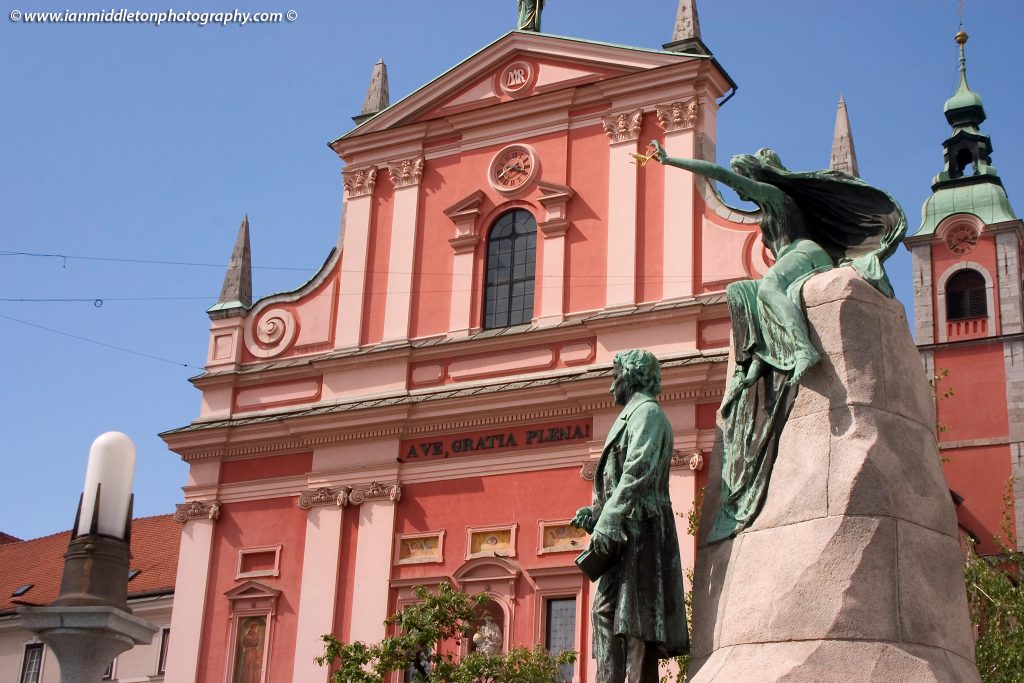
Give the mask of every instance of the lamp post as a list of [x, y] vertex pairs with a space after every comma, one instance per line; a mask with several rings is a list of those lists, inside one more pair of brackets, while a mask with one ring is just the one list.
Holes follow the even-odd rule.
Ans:
[[132, 484], [135, 462], [135, 447], [130, 438], [120, 432], [107, 432], [98, 436], [91, 446], [85, 484], [72, 530], [72, 538], [67, 551], [59, 597], [48, 606], [19, 608], [23, 623], [53, 650], [60, 664], [62, 683], [89, 683], [100, 680], [106, 668], [116, 656], [137, 644], [150, 642], [158, 627], [131, 614], [127, 601], [132, 505]]

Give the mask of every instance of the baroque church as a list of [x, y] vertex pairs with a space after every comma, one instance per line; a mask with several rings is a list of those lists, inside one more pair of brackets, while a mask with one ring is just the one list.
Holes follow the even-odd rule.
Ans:
[[[694, 0], [680, 0], [674, 35], [662, 49], [631, 48], [521, 29], [508, 33], [390, 107], [385, 65], [378, 62], [356, 126], [330, 143], [343, 166], [344, 218], [337, 243], [316, 276], [293, 290], [252, 301], [248, 220], [241, 225], [220, 300], [212, 309], [206, 369], [193, 383], [203, 393], [198, 418], [161, 436], [191, 469], [176, 516], [182, 527], [166, 681], [326, 681], [329, 673], [312, 661], [322, 653], [321, 634], [374, 643], [386, 635], [384, 618], [414, 600], [413, 587], [444, 582], [489, 597], [479, 617], [500, 649], [539, 644], [581, 653], [564, 671], [565, 681], [593, 681], [589, 616], [594, 589], [573, 563], [588, 537], [568, 524], [578, 507], [589, 504], [596, 461], [618, 411], [608, 390], [614, 353], [639, 346], [655, 352], [662, 364], [662, 404], [675, 431], [671, 490], [684, 566], [693, 566], [694, 544], [685, 520], [705, 482], [728, 365], [730, 324], [723, 291], [730, 281], [760, 277], [772, 263], [758, 232], [759, 214], [726, 206], [712, 183], [639, 160], [651, 139], [661, 140], [670, 155], [714, 159], [717, 111], [736, 86], [701, 39]], [[992, 164], [981, 98], [968, 87], [963, 58], [961, 85], [944, 109], [952, 129], [921, 227], [907, 242], [913, 253], [917, 342], [938, 397], [937, 431], [962, 530], [988, 552], [1002, 514], [1001, 491], [1021, 466], [1021, 364], [1024, 360], [1019, 265], [1022, 229]], [[856, 176], [858, 170], [846, 107], [840, 99], [831, 166]], [[1022, 525], [1018, 477], [1016, 527]]]

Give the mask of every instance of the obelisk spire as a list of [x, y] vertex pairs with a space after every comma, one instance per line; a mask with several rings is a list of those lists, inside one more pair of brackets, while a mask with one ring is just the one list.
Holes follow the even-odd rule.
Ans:
[[679, 0], [676, 18], [673, 32], [671, 42], [681, 41], [695, 38], [699, 40], [701, 37], [700, 28], [696, 5], [696, 0]]
[[684, 52], [704, 54], [711, 54], [702, 41], [697, 8], [697, 0], [679, 0], [672, 36], [670, 41], [663, 46], [664, 49], [676, 52]]
[[850, 123], [844, 97], [840, 94], [836, 117], [830, 164], [830, 169], [844, 172], [852, 176], [859, 177], [859, 172]]
[[251, 255], [248, 218], [247, 214], [242, 220], [223, 283], [222, 289], [217, 304], [209, 309], [208, 313], [212, 316], [223, 317], [234, 315], [243, 315], [252, 305], [252, 276]]
[[357, 125], [388, 107], [390, 103], [387, 67], [381, 58], [374, 66], [365, 100], [359, 115], [353, 117], [353, 120]]

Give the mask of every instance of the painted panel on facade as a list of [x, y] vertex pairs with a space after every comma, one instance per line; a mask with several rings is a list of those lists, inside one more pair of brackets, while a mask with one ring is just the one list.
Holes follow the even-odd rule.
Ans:
[[[939, 437], [941, 443], [958, 442], [968, 440], [1002, 437], [1008, 435], [1008, 414], [1005, 400], [992, 401], [992, 396], [1005, 396], [1005, 368], [1002, 344], [977, 344], [935, 349], [934, 366], [936, 375], [945, 374], [937, 386], [940, 397], [951, 389], [953, 394], [937, 400], [937, 420], [941, 427]], [[987, 406], [986, 410], [977, 410], [977, 406]]]
[[240, 621], [235, 651], [234, 674], [232, 678], [233, 683], [263, 683], [264, 653], [264, 646], [266, 634], [266, 617], [262, 616], [246, 617]]
[[589, 535], [583, 530], [572, 526], [567, 521], [554, 522], [540, 521], [540, 546], [537, 554], [574, 551], [579, 553], [587, 545]]

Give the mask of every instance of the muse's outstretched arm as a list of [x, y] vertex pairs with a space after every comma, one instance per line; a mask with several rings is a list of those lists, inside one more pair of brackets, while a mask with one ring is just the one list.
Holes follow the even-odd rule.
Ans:
[[697, 159], [669, 157], [658, 141], [651, 141], [651, 145], [656, 151], [654, 158], [664, 165], [674, 166], [723, 183], [756, 203], [764, 201], [770, 201], [778, 191], [773, 186], [753, 180], [711, 162]]

